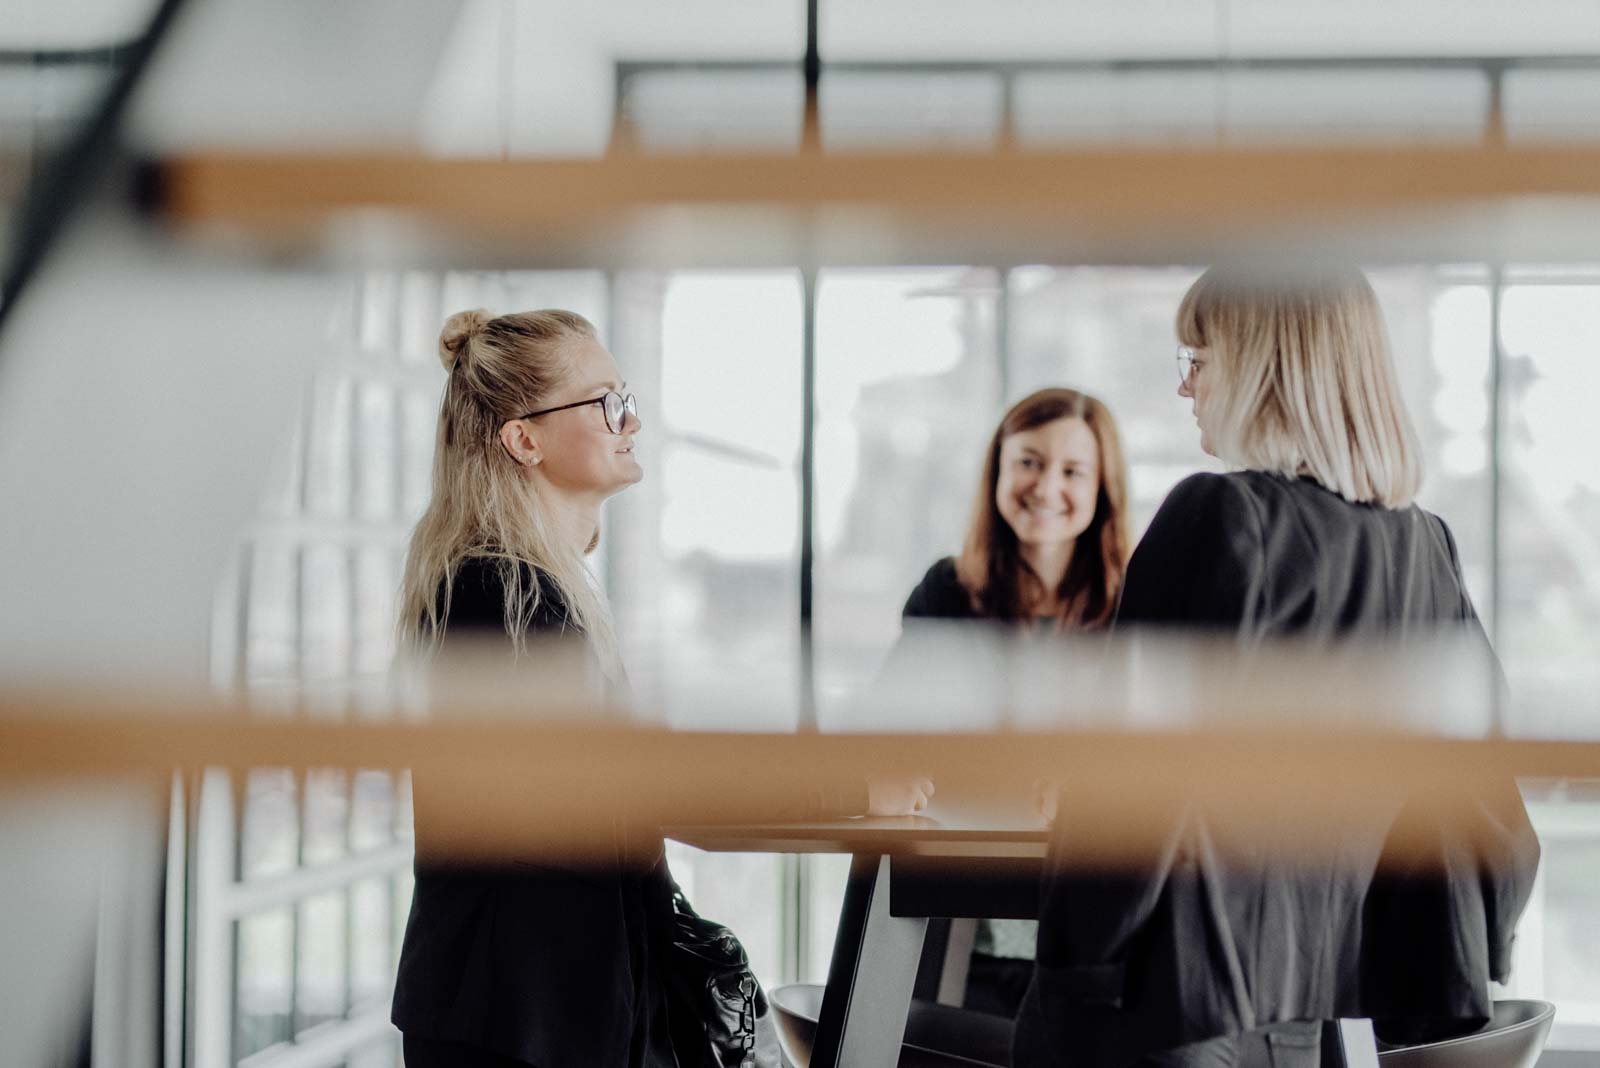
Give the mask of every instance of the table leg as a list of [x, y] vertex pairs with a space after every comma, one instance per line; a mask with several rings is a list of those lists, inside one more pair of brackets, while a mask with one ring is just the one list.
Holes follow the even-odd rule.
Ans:
[[889, 914], [890, 856], [859, 854], [853, 858], [823, 1000], [811, 1068], [892, 1068], [898, 1061], [927, 922], [925, 917], [899, 917]]

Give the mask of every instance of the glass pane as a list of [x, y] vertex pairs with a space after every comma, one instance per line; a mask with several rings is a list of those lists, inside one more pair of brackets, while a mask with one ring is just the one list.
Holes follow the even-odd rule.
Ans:
[[[403, 430], [402, 517], [406, 530], [420, 517], [430, 498], [433, 457], [439, 409], [438, 392], [407, 389], [402, 396]], [[440, 390], [443, 386], [444, 372], [440, 366]], [[441, 322], [434, 327], [436, 341]]]
[[356, 604], [354, 669], [357, 674], [379, 682], [390, 665], [393, 652], [397, 592], [399, 588], [401, 558], [396, 543], [366, 544], [356, 549]]
[[1552, 722], [1516, 724], [1522, 729], [1574, 732], [1585, 724], [1554, 719], [1562, 714], [1592, 710], [1600, 698], [1600, 672], [1595, 665], [1595, 651], [1600, 648], [1600, 476], [1592, 401], [1600, 387], [1600, 284], [1510, 284], [1504, 291], [1501, 320], [1503, 422], [1501, 512], [1501, 655], [1523, 709], [1543, 709]]
[[379, 1003], [387, 998], [393, 981], [395, 962], [391, 947], [393, 924], [391, 918], [392, 895], [390, 879], [377, 878], [362, 881], [351, 887], [352, 925], [352, 957], [351, 996], [353, 1009]]
[[400, 1039], [396, 1036], [388, 1036], [352, 1053], [345, 1068], [402, 1068]]
[[237, 954], [237, 981], [235, 1015], [235, 1060], [239, 1059], [278, 1043], [292, 1041], [293, 1033], [290, 1020], [294, 963], [292, 934], [294, 923], [291, 909], [285, 907], [243, 918], [236, 924]]
[[346, 853], [346, 825], [350, 808], [346, 772], [334, 769], [309, 770], [305, 776], [305, 824], [302, 862], [309, 866], [341, 859]]
[[360, 852], [381, 848], [391, 843], [394, 837], [395, 809], [394, 782], [387, 771], [363, 770], [355, 773], [352, 790], [350, 825], [350, 846], [353, 851]]
[[[790, 727], [797, 717], [799, 448], [800, 444], [800, 285], [795, 271], [625, 276], [619, 283], [616, 350], [623, 372], [640, 399], [643, 428], [638, 440], [647, 478], [609, 504], [605, 546], [609, 585], [628, 671], [641, 707], [663, 710], [674, 722], [773, 729]], [[760, 692], [764, 700], [754, 708], [747, 695]]]
[[999, 416], [1000, 368], [996, 350], [999, 277], [990, 267], [827, 271], [819, 274], [817, 304], [816, 565], [814, 623], [819, 712], [825, 725], [849, 711], [859, 688], [869, 682], [900, 631], [900, 611], [909, 592], [933, 561], [959, 551], [987, 438]]
[[299, 663], [299, 554], [294, 549], [279, 542], [262, 539], [251, 548], [247, 607], [246, 676], [252, 682], [283, 682], [295, 678]]
[[[1486, 284], [1455, 283], [1441, 279], [1433, 289], [1426, 347], [1417, 344], [1416, 301], [1401, 302], [1392, 291], [1379, 288], [1394, 339], [1397, 362], [1425, 453], [1427, 468], [1420, 503], [1447, 520], [1455, 536], [1468, 589], [1486, 628], [1493, 628], [1492, 573], [1492, 515], [1489, 417], [1491, 364], [1490, 296]], [[1411, 356], [1426, 350], [1431, 354], [1426, 362]]]
[[629, 75], [623, 89], [622, 112], [630, 123], [638, 145], [646, 150], [679, 152], [792, 150], [799, 144], [804, 110], [804, 83], [798, 66], [771, 70], [652, 70]]
[[306, 511], [313, 515], [333, 518], [350, 515], [352, 503], [351, 435], [352, 429], [352, 385], [349, 379], [341, 377], [330, 380], [320, 380], [312, 395], [310, 428], [306, 461]]
[[289, 769], [253, 769], [247, 773], [239, 847], [239, 873], [242, 881], [286, 873], [296, 869], [300, 829], [295, 776]]
[[1512, 69], [1505, 73], [1502, 87], [1506, 137], [1513, 142], [1588, 141], [1600, 140], [1600, 73], [1594, 70]]
[[343, 679], [349, 672], [352, 643], [351, 627], [352, 623], [351, 559], [349, 550], [342, 544], [309, 545], [303, 552], [301, 652], [304, 678], [308, 681]]
[[1087, 141], [1109, 141], [1154, 144], [1214, 146], [1218, 139], [1218, 74], [1208, 71], [1112, 71], [1026, 72], [1017, 75], [1014, 85], [1014, 122], [1019, 143], [1033, 148]]
[[346, 967], [346, 894], [342, 889], [309, 898], [300, 903], [297, 969], [297, 996], [295, 1006], [295, 1034], [299, 1035], [320, 1024], [344, 1017], [347, 1008]]
[[394, 517], [397, 498], [397, 457], [396, 396], [394, 386], [383, 382], [362, 382], [357, 389], [358, 414], [357, 439], [359, 447], [358, 514], [364, 519], [382, 521]]
[[1000, 136], [1004, 90], [999, 74], [982, 71], [946, 72], [889, 72], [835, 71], [822, 78], [818, 102], [823, 147], [836, 150], [892, 151], [913, 149], [988, 150], [996, 144]]
[[802, 949], [800, 982], [826, 983], [852, 857], [847, 855], [819, 854], [807, 857], [809, 883], [807, 900], [809, 944]]
[[401, 291], [400, 278], [391, 272], [375, 271], [363, 276], [358, 301], [357, 342], [361, 350], [381, 355], [391, 355], [396, 347], [399, 320], [397, 306]]

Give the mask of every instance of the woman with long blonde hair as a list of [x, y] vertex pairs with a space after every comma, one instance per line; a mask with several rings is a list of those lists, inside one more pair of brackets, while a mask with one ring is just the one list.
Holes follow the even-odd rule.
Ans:
[[[606, 692], [627, 689], [607, 601], [583, 561], [598, 543], [600, 504], [643, 477], [634, 450], [641, 419], [616, 363], [588, 321], [570, 311], [548, 310], [494, 316], [473, 310], [451, 316], [440, 335], [440, 356], [449, 375], [439, 416], [431, 502], [412, 535], [401, 595], [400, 635], [404, 649], [423, 662], [456, 645], [488, 646], [540, 673], [548, 662], [524, 656], [533, 641], [559, 635], [578, 642]], [[547, 857], [493, 867], [437, 864], [432, 858], [427, 783], [416, 784], [417, 861], [414, 893], [398, 966], [392, 1020], [403, 1033], [407, 1068], [583, 1065], [598, 1068], [689, 1068], [721, 1059], [722, 1031], [706, 1026], [711, 1014], [724, 1012], [672, 972], [669, 958], [680, 911], [688, 908], [667, 868], [660, 834], [648, 828], [623, 828], [609, 851], [614, 863], [571, 866]], [[931, 783], [888, 780], [819, 787], [773, 810], [788, 819], [911, 812], [924, 805]], [[766, 1044], [762, 1066], [776, 1062], [775, 1039]]]

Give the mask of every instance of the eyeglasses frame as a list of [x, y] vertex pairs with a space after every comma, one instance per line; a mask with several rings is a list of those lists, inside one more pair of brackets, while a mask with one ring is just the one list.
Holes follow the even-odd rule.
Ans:
[[[615, 390], [609, 390], [599, 397], [570, 403], [520, 415], [517, 419], [531, 419], [544, 415], [600, 403], [608, 430], [615, 435], [621, 435], [625, 430], [629, 415], [637, 417], [637, 405], [634, 393], [623, 394]], [[619, 425], [613, 426], [604, 404], [613, 394], [619, 398], [622, 409]]]
[[1205, 365], [1206, 361], [1197, 357], [1198, 350], [1190, 346], [1180, 344], [1177, 348], [1175, 355], [1180, 376], [1180, 386], [1190, 386], [1196, 373]]

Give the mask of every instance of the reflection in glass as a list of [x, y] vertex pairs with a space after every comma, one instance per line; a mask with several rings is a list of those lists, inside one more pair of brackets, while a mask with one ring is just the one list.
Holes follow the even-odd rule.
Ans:
[[1501, 307], [1502, 382], [1501, 585], [1503, 600], [1500, 651], [1520, 697], [1549, 694], [1551, 707], [1572, 707], [1575, 688], [1600, 696], [1594, 656], [1600, 645], [1600, 466], [1595, 434], [1594, 400], [1600, 393], [1600, 285], [1548, 283], [1507, 285]]
[[350, 888], [351, 918], [351, 1000], [353, 1009], [378, 1003], [387, 998], [394, 976], [395, 961], [391, 941], [392, 924], [391, 919], [392, 892], [389, 878], [372, 878], [355, 884]]
[[355, 773], [351, 793], [349, 841], [351, 850], [357, 853], [385, 847], [394, 839], [395, 801], [393, 779], [387, 771], [363, 770]]
[[239, 879], [248, 880], [287, 873], [297, 866], [300, 831], [296, 779], [290, 769], [253, 769], [246, 774], [244, 804], [239, 843]]
[[297, 995], [295, 1001], [294, 1032], [298, 1036], [320, 1024], [342, 1018], [346, 1011], [346, 892], [335, 890], [306, 899], [299, 904], [299, 924], [296, 969]]
[[987, 438], [999, 416], [1000, 370], [996, 349], [999, 276], [991, 267], [829, 271], [819, 274], [817, 297], [816, 562], [814, 620], [819, 717], [843, 713], [872, 676], [900, 630], [899, 615], [907, 595], [933, 561], [959, 551]]
[[346, 854], [346, 825], [350, 808], [346, 772], [335, 769], [312, 769], [305, 774], [304, 835], [302, 850], [302, 862], [309, 866], [338, 860]]
[[291, 1015], [294, 947], [292, 942], [293, 918], [290, 908], [281, 908], [240, 919], [236, 925], [238, 974], [234, 1012], [234, 1059], [238, 1060], [275, 1044], [292, 1041]]
[[[676, 723], [782, 729], [795, 722], [798, 706], [798, 557], [801, 331], [799, 275], [795, 271], [655, 274], [640, 272], [619, 276], [616, 297], [618, 363], [641, 404], [640, 458], [646, 473], [644, 482], [609, 502], [605, 529], [608, 581], [629, 676], [641, 707], [659, 709]], [[747, 695], [760, 691], [764, 700], [752, 708]]]

